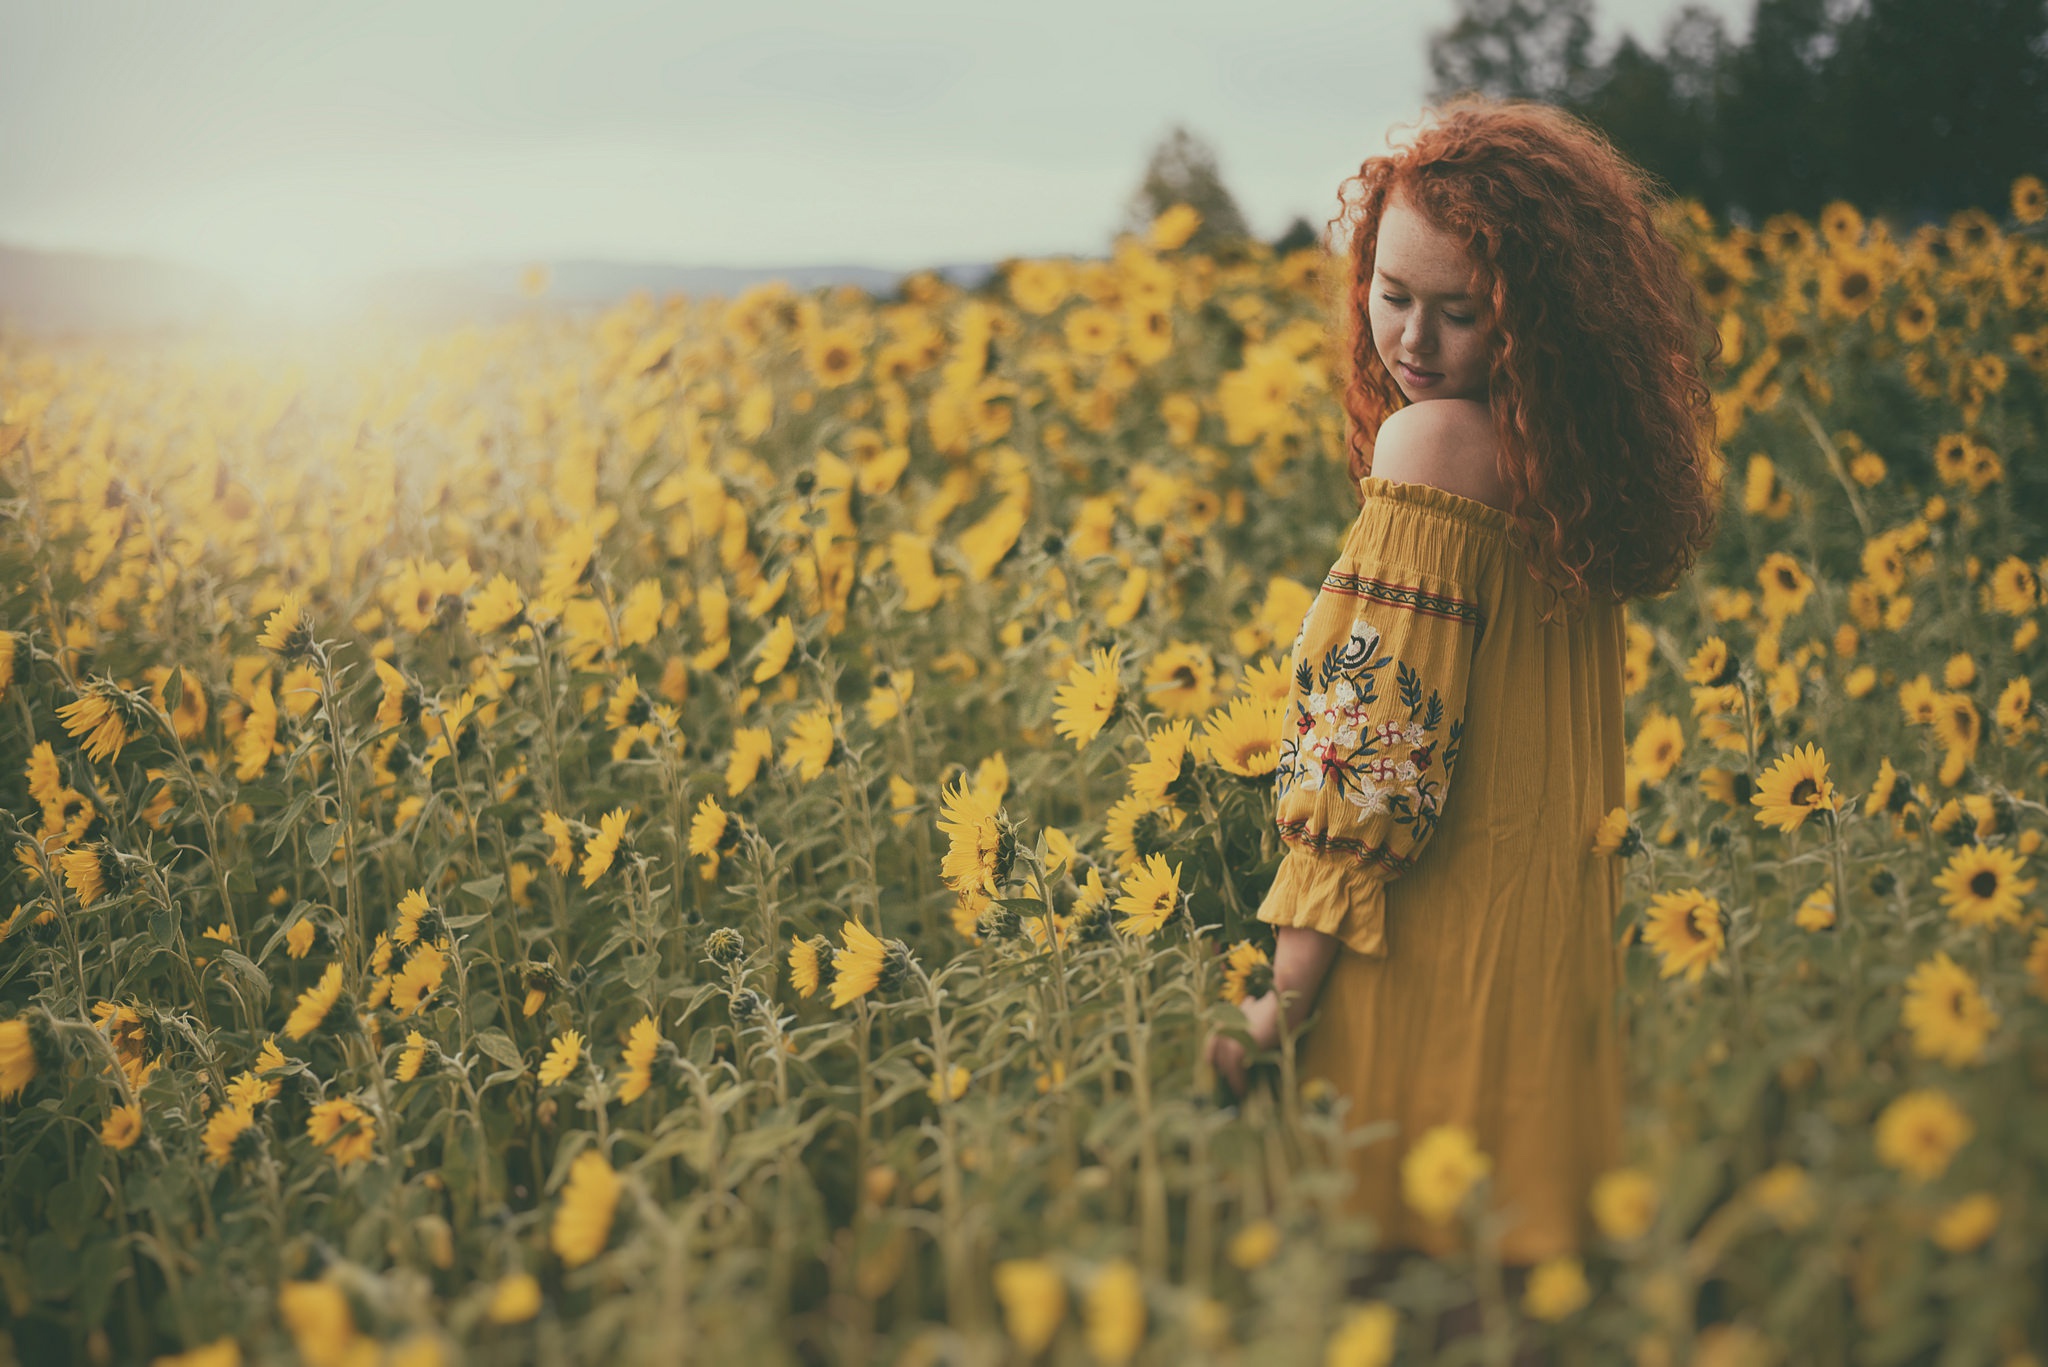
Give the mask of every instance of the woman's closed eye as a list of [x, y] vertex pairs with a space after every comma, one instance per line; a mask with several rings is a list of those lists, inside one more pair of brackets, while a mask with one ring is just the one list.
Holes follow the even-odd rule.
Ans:
[[[1461, 317], [1457, 315], [1445, 313], [1444, 317], [1450, 322], [1461, 325], [1468, 325], [1474, 321], [1474, 317]], [[1393, 305], [1404, 305], [1408, 302], [1406, 298], [1391, 295], [1383, 294], [1381, 299]]]

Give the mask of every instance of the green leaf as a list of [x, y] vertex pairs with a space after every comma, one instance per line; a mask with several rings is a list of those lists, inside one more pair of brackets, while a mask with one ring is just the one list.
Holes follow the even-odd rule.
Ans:
[[270, 990], [270, 982], [263, 970], [241, 953], [231, 948], [223, 948], [220, 952], [220, 958], [246, 980], [259, 992], [267, 996]]
[[343, 827], [339, 821], [314, 828], [307, 841], [309, 856], [315, 866], [327, 864], [342, 835]]
[[624, 960], [624, 980], [635, 991], [642, 991], [653, 979], [660, 965], [660, 955], [653, 953], [644, 953], [630, 956]]
[[501, 894], [504, 884], [503, 874], [493, 874], [489, 876], [461, 884], [461, 891], [486, 903], [495, 902]]
[[523, 1055], [512, 1040], [501, 1031], [493, 1028], [479, 1031], [473, 1041], [478, 1050], [497, 1062], [514, 1069], [524, 1069]]

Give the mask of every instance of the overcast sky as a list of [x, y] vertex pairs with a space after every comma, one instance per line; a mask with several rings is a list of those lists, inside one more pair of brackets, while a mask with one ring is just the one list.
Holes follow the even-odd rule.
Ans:
[[[1255, 232], [1275, 236], [1296, 213], [1327, 218], [1338, 183], [1423, 104], [1428, 33], [1450, 21], [1452, 0], [1407, 4], [1285, 0], [989, 4], [748, 0], [747, 4], [491, 3], [108, 0], [0, 0], [0, 243], [151, 255], [203, 265], [276, 290], [404, 265], [580, 257], [717, 265], [867, 264], [889, 268], [1104, 249], [1151, 147], [1178, 120], [1211, 142]], [[1601, 51], [1624, 30], [1656, 47], [1678, 0], [1596, 0]], [[1707, 0], [1740, 36], [1754, 0]]]

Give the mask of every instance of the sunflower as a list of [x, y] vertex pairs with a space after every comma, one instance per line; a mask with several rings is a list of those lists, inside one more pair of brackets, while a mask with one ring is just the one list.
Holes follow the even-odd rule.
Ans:
[[1015, 261], [1007, 271], [1007, 283], [1012, 300], [1024, 312], [1040, 316], [1049, 314], [1068, 298], [1072, 289], [1071, 272], [1063, 261], [1039, 259]]
[[431, 995], [438, 990], [450, 961], [447, 955], [434, 945], [422, 944], [407, 960], [403, 968], [392, 977], [389, 988], [391, 1004], [402, 1018], [417, 1014]]
[[1735, 683], [1741, 661], [1728, 646], [1724, 639], [1717, 635], [1708, 638], [1691, 657], [1684, 675], [1688, 682], [1708, 688], [1720, 688]]
[[1004, 1311], [1004, 1321], [1009, 1335], [1027, 1360], [1034, 1358], [1052, 1342], [1065, 1315], [1066, 1293], [1064, 1278], [1058, 1267], [1043, 1258], [1004, 1260], [993, 1267], [994, 1288]]
[[762, 763], [772, 757], [774, 750], [773, 734], [765, 728], [748, 727], [735, 729], [732, 749], [724, 776], [729, 798], [737, 798], [754, 782]]
[[1596, 830], [1592, 848], [1594, 854], [1605, 857], [1612, 856], [1626, 857], [1641, 852], [1643, 845], [1641, 833], [1634, 825], [1625, 806], [1616, 806], [1603, 817]]
[[820, 983], [821, 969], [829, 952], [829, 940], [823, 936], [816, 936], [806, 939], [792, 936], [788, 960], [791, 984], [801, 998], [807, 999], [814, 995]]
[[1076, 750], [1082, 750], [1099, 734], [1116, 709], [1120, 694], [1120, 675], [1123, 649], [1120, 643], [1108, 649], [1095, 647], [1092, 665], [1084, 666], [1077, 660], [1070, 666], [1068, 680], [1055, 691], [1055, 733], [1075, 740]]
[[140, 1137], [143, 1126], [142, 1110], [138, 1105], [129, 1104], [112, 1107], [98, 1134], [103, 1145], [110, 1149], [121, 1151], [132, 1147]]
[[1967, 1253], [1982, 1245], [1996, 1230], [2002, 1214], [1999, 1199], [1991, 1193], [1980, 1191], [1963, 1197], [1945, 1209], [1936, 1219], [1930, 1231], [1930, 1236], [1937, 1245], [1950, 1253]]
[[1641, 932], [1642, 942], [1661, 957], [1660, 977], [1667, 978], [1683, 974], [1688, 982], [1698, 982], [1708, 966], [1719, 958], [1726, 944], [1722, 910], [1718, 901], [1694, 887], [1654, 895]]
[[84, 737], [83, 749], [94, 762], [117, 758], [120, 751], [134, 737], [126, 725], [127, 700], [125, 695], [110, 679], [89, 682], [77, 699], [58, 708], [57, 713], [67, 734], [75, 738]]
[[1935, 300], [1923, 291], [1915, 291], [1902, 301], [1893, 317], [1894, 331], [1900, 340], [1910, 345], [1923, 341], [1935, 330], [1939, 316], [1939, 310]]
[[288, 593], [266, 620], [257, 640], [258, 647], [276, 652], [287, 661], [303, 655], [310, 649], [312, 642], [312, 623], [296, 593]]
[[1630, 759], [1641, 772], [1646, 783], [1659, 783], [1669, 775], [1684, 751], [1683, 724], [1660, 709], [1653, 709], [1640, 727], [1630, 749]]
[[552, 848], [546, 859], [547, 865], [566, 875], [572, 870], [575, 862], [575, 843], [573, 834], [565, 818], [550, 809], [541, 813], [542, 831], [552, 842]]
[[423, 918], [430, 914], [431, 908], [423, 888], [415, 888], [408, 891], [400, 900], [397, 906], [398, 923], [392, 933], [393, 942], [402, 946], [410, 946], [419, 941], [419, 929]]
[[1768, 620], [1774, 624], [1781, 623], [1801, 610], [1814, 590], [1813, 581], [1792, 557], [1782, 552], [1772, 552], [1764, 558], [1756, 574], [1762, 595], [1762, 610]]
[[1888, 1105], [1876, 1121], [1873, 1137], [1878, 1158], [1918, 1182], [1930, 1181], [1945, 1171], [1955, 1153], [1975, 1135], [1974, 1122], [1940, 1089], [1922, 1089], [1903, 1094]]
[[931, 538], [908, 532], [895, 532], [889, 539], [889, 564], [906, 593], [902, 607], [908, 612], [924, 612], [937, 604], [944, 595], [945, 583], [938, 575], [933, 560]]
[[0, 1100], [12, 1100], [18, 1097], [39, 1072], [34, 1036], [30, 1021], [17, 1017], [0, 1021]]
[[1118, 315], [1104, 308], [1091, 305], [1079, 308], [1068, 314], [1064, 322], [1064, 335], [1070, 350], [1081, 355], [1104, 356], [1116, 350], [1121, 340], [1121, 322]]
[[1124, 917], [1120, 927], [1125, 933], [1149, 936], [1157, 932], [1180, 906], [1180, 865], [1168, 866], [1162, 854], [1152, 854], [1125, 877], [1121, 891], [1112, 908]]
[[367, 1160], [375, 1154], [375, 1119], [352, 1100], [341, 1098], [321, 1102], [314, 1106], [307, 1122], [307, 1133], [315, 1145], [328, 1153], [339, 1168]]
[[2039, 176], [2029, 174], [2015, 178], [2010, 188], [2010, 205], [2013, 216], [2022, 224], [2034, 224], [2048, 216], [2048, 187]]
[[692, 817], [688, 835], [688, 853], [700, 857], [703, 875], [707, 878], [715, 876], [721, 849], [725, 846], [731, 818], [719, 805], [714, 795], [707, 794], [699, 804]]
[[538, 1080], [541, 1086], [550, 1086], [563, 1081], [573, 1074], [581, 1058], [585, 1040], [581, 1032], [571, 1029], [554, 1038], [551, 1048], [538, 1070]]
[[1028, 507], [1022, 498], [1004, 497], [985, 515], [960, 533], [957, 546], [967, 562], [970, 578], [976, 583], [985, 583], [1016, 546], [1028, 519]]
[[2040, 604], [2040, 585], [2035, 570], [2018, 556], [2008, 556], [1995, 567], [1989, 578], [1987, 595], [1991, 605], [1996, 611], [2015, 617], [2023, 617]]
[[1958, 1068], [1980, 1062], [1988, 1039], [2000, 1020], [1980, 990], [1974, 977], [1942, 951], [1917, 966], [1907, 981], [1901, 1020], [1913, 1033], [1913, 1050], [1919, 1057], [1938, 1058], [1949, 1067]]
[[280, 719], [275, 701], [267, 681], [255, 691], [249, 702], [249, 710], [235, 739], [236, 775], [241, 782], [251, 782], [261, 775], [275, 753], [282, 749], [275, 739]]
[[1945, 692], [1938, 695], [1935, 703], [1933, 724], [1936, 735], [1945, 749], [1969, 756], [1975, 755], [1981, 737], [1982, 721], [1974, 702], [1968, 695], [1960, 692]]
[[1203, 751], [1211, 762], [1240, 778], [1263, 779], [1277, 771], [1285, 702], [1274, 703], [1252, 692], [1236, 698], [1205, 720], [1202, 741]]
[[857, 921], [849, 920], [842, 931], [843, 947], [833, 955], [834, 978], [831, 987], [832, 1005], [837, 1009], [873, 990], [878, 985], [888, 947]]
[[1795, 911], [1793, 919], [1795, 926], [1803, 931], [1814, 933], [1831, 929], [1837, 922], [1832, 888], [1823, 886], [1810, 891], [1802, 900]]
[[1646, 1233], [1653, 1222], [1661, 1201], [1661, 1193], [1655, 1178], [1639, 1168], [1623, 1167], [1604, 1172], [1595, 1182], [1589, 1194], [1589, 1205], [1599, 1229], [1605, 1236], [1618, 1242], [1631, 1242]]
[[976, 890], [990, 897], [999, 896], [998, 887], [1008, 879], [1016, 850], [1014, 827], [1002, 811], [1000, 796], [976, 786], [970, 788], [963, 779], [955, 788], [942, 789], [943, 813], [937, 828], [949, 837], [949, 846], [942, 859], [942, 879], [957, 892]]
[[1827, 777], [1827, 760], [1818, 746], [1810, 743], [1782, 755], [1758, 781], [1758, 790], [1749, 800], [1757, 809], [1757, 821], [1789, 833], [1802, 825], [1809, 815], [1817, 811], [1834, 812], [1837, 800], [1834, 789]]
[[796, 718], [780, 759], [782, 767], [795, 769], [800, 781], [808, 783], [816, 779], [840, 752], [837, 729], [838, 705], [821, 703]]
[[202, 1141], [209, 1163], [215, 1166], [226, 1166], [235, 1155], [236, 1148], [244, 1133], [250, 1130], [255, 1118], [253, 1110], [245, 1106], [223, 1105], [210, 1116], [202, 1135]]
[[2000, 923], [2021, 924], [2022, 897], [2033, 890], [2038, 880], [2019, 876], [2024, 858], [2009, 848], [1972, 844], [1957, 850], [1942, 873], [1932, 880], [1944, 893], [1942, 900], [1951, 919], [1968, 926], [1992, 926]]
[[1792, 495], [1779, 478], [1774, 464], [1768, 456], [1758, 453], [1751, 456], [1745, 473], [1744, 510], [1750, 514], [1773, 520], [1781, 520], [1789, 515], [1792, 509]]
[[773, 626], [757, 647], [758, 660], [751, 676], [753, 683], [764, 683], [772, 679], [784, 669], [792, 652], [797, 637], [790, 615], [780, 614]]
[[651, 1015], [644, 1015], [629, 1029], [628, 1040], [622, 1056], [623, 1074], [618, 1094], [619, 1102], [630, 1104], [648, 1091], [652, 1084], [652, 1065], [661, 1044], [661, 1035]]
[[878, 730], [895, 721], [915, 688], [915, 675], [909, 670], [877, 669], [871, 681], [870, 691], [862, 706], [870, 726]]
[[586, 843], [584, 857], [580, 871], [583, 885], [587, 890], [611, 867], [627, 829], [630, 814], [622, 805], [600, 818], [599, 832]]
[[573, 1268], [589, 1262], [602, 1252], [608, 1240], [621, 1186], [617, 1173], [595, 1148], [585, 1148], [573, 1162], [550, 1231], [550, 1245], [566, 1266]]
[[467, 612], [466, 621], [471, 633], [478, 636], [491, 634], [515, 622], [524, 615], [525, 602], [517, 585], [503, 573], [499, 573], [476, 595]]
[[1880, 812], [1901, 813], [1911, 800], [1911, 794], [1888, 756], [1881, 757], [1879, 774], [1865, 800], [1864, 816], [1875, 816]]
[[118, 889], [124, 882], [118, 857], [106, 842], [94, 842], [65, 850], [57, 858], [65, 880], [82, 907], [89, 906]]
[[1146, 694], [1157, 707], [1171, 717], [1197, 716], [1210, 710], [1215, 700], [1215, 666], [1207, 649], [1198, 644], [1175, 641], [1157, 653], [1146, 665], [1143, 678]]
[[342, 987], [342, 969], [340, 963], [330, 963], [313, 986], [301, 992], [284, 1028], [284, 1033], [291, 1039], [302, 1040], [319, 1027], [340, 996]]
[[1225, 958], [1225, 973], [1221, 991], [1224, 1000], [1232, 1004], [1241, 1004], [1248, 999], [1260, 997], [1272, 988], [1272, 976], [1269, 956], [1261, 949], [1248, 941], [1240, 941], [1229, 950]]
[[1916, 725], [1931, 725], [1936, 721], [1940, 695], [1927, 674], [1923, 673], [1900, 686], [1898, 697], [1905, 722]]
[[2034, 715], [2030, 679], [2023, 674], [2010, 679], [2001, 692], [1995, 706], [1994, 717], [2009, 744], [2016, 743], [2027, 735], [2040, 730], [2040, 722]]
[[821, 385], [827, 388], [841, 387], [859, 378], [865, 366], [861, 337], [858, 330], [849, 326], [821, 330], [809, 339], [804, 348], [806, 365]]
[[409, 1030], [395, 1070], [395, 1079], [402, 1082], [410, 1082], [417, 1078], [422, 1067], [428, 1050], [428, 1040], [419, 1030]]
[[1438, 1125], [1421, 1135], [1401, 1160], [1402, 1193], [1408, 1204], [1431, 1222], [1442, 1224], [1454, 1216], [1475, 1184], [1491, 1172], [1492, 1160], [1478, 1149], [1472, 1132], [1459, 1124]]
[[1158, 807], [1170, 806], [1187, 795], [1186, 789], [1193, 773], [1193, 723], [1183, 720], [1161, 728], [1146, 738], [1147, 758], [1132, 765], [1129, 771], [1129, 790]]
[[1295, 682], [1285, 665], [1274, 657], [1248, 664], [1239, 683], [1245, 697], [1251, 697], [1278, 709], [1284, 707]]

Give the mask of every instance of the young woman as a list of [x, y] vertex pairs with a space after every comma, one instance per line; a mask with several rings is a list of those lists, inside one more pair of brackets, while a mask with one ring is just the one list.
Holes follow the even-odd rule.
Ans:
[[[1678, 254], [1654, 224], [1655, 192], [1599, 134], [1550, 106], [1470, 98], [1440, 106], [1406, 147], [1365, 161], [1331, 226], [1348, 232], [1347, 365], [1343, 392], [1361, 508], [1298, 636], [1276, 788], [1278, 830], [1289, 848], [1258, 916], [1279, 928], [1274, 993], [1244, 1004], [1247, 1033], [1261, 1050], [1316, 1013], [1300, 1045], [1301, 1077], [1327, 1079], [1349, 1102], [1350, 1123], [1392, 1122], [1392, 1138], [1353, 1149], [1353, 1207], [1375, 1219], [1385, 1248], [1440, 1255], [1463, 1245], [1462, 1220], [1431, 1221], [1403, 1196], [1402, 1162], [1417, 1139], [1437, 1125], [1463, 1126], [1490, 1161], [1489, 1206], [1504, 1221], [1500, 1256], [1520, 1267], [1583, 1247], [1591, 1182], [1621, 1159], [1622, 1069], [1614, 1012], [1619, 865], [1591, 852], [1600, 817], [1624, 801], [1624, 602], [1671, 590], [1711, 538], [1718, 476], [1706, 366], [1719, 342]], [[1244, 1088], [1244, 1045], [1219, 1034], [1209, 1056], [1236, 1090]]]

